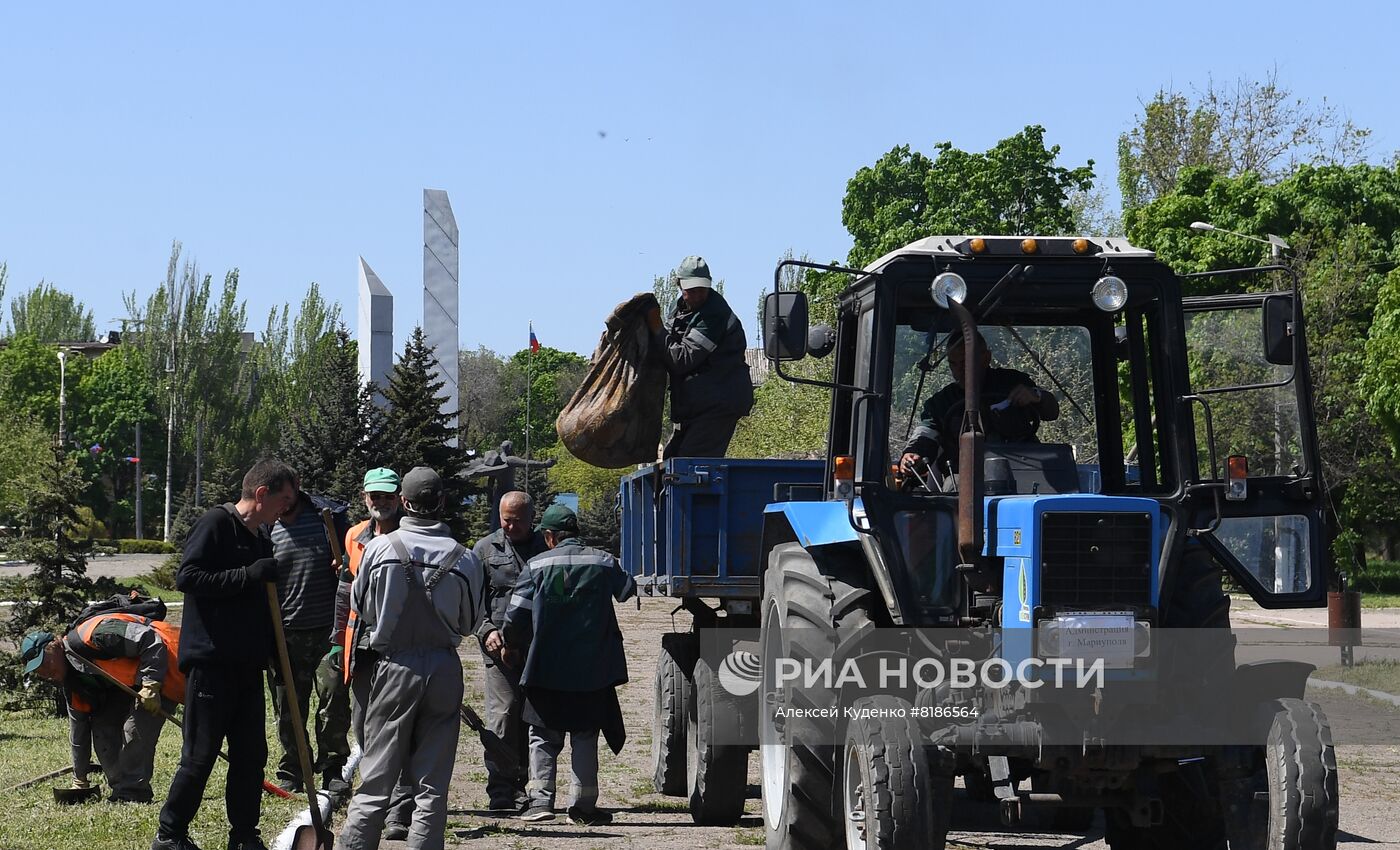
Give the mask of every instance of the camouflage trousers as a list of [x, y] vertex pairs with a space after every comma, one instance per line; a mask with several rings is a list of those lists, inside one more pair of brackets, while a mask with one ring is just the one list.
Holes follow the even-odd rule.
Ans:
[[[317, 709], [314, 715], [314, 737], [310, 737], [313, 768], [322, 789], [330, 779], [339, 780], [349, 756], [350, 703], [348, 689], [343, 683], [340, 671], [341, 654], [327, 655], [330, 645], [327, 628], [312, 629], [286, 629], [286, 639], [296, 698], [304, 724], [309, 715], [312, 692], [316, 695]], [[278, 783], [301, 788], [302, 780], [287, 689], [281, 675], [280, 664], [274, 664], [268, 673], [267, 680], [277, 718], [277, 731], [282, 750], [276, 771]]]

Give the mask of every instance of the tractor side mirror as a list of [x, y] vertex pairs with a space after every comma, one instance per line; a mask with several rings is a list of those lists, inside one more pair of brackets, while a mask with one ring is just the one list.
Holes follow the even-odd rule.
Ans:
[[765, 356], [771, 360], [782, 361], [793, 361], [802, 359], [807, 353], [808, 321], [808, 307], [805, 294], [796, 290], [766, 294], [764, 302], [763, 321]]
[[827, 356], [834, 348], [836, 341], [836, 332], [830, 325], [822, 324], [814, 327], [808, 332], [807, 347], [808, 353], [814, 357], [821, 358]]
[[1263, 303], [1263, 325], [1264, 357], [1268, 363], [1276, 365], [1292, 365], [1294, 361], [1293, 339], [1295, 331], [1294, 324], [1294, 308], [1292, 295], [1280, 294], [1267, 297]]

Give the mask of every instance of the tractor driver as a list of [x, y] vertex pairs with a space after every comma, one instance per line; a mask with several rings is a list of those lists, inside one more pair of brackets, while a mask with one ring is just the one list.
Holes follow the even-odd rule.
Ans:
[[[1034, 442], [1036, 429], [1041, 421], [1054, 421], [1059, 415], [1059, 402], [1053, 393], [1039, 389], [1028, 375], [1017, 370], [991, 367], [991, 355], [985, 338], [978, 331], [974, 340], [974, 364], [980, 375], [982, 421], [988, 442]], [[944, 457], [951, 471], [957, 471], [957, 438], [964, 408], [964, 391], [961, 383], [966, 363], [966, 344], [960, 328], [950, 334], [946, 343], [947, 357], [954, 381], [928, 398], [922, 406], [919, 425], [901, 454], [900, 469], [911, 473], [919, 462]]]

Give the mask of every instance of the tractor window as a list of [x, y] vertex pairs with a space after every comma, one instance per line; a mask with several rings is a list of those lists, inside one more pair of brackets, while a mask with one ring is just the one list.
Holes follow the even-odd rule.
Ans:
[[[1264, 323], [1260, 306], [1251, 306], [1186, 313], [1186, 334], [1191, 384], [1195, 393], [1204, 394], [1211, 409], [1217, 465], [1223, 465], [1227, 456], [1242, 455], [1247, 458], [1249, 476], [1288, 476], [1302, 463], [1302, 456], [1297, 391], [1292, 381], [1294, 366], [1270, 364], [1265, 358]], [[1203, 480], [1220, 479], [1222, 470], [1210, 468], [1210, 455], [1205, 416], [1200, 405], [1193, 405], [1198, 453], [1198, 477]]]
[[[1096, 489], [1092, 470], [1098, 461], [1090, 332], [1082, 326], [987, 326], [981, 328], [991, 354], [991, 369], [1000, 371], [995, 382], [988, 381], [984, 397], [983, 422], [990, 442], [1033, 442], [1067, 444], [1081, 469], [1085, 489]], [[960, 390], [950, 390], [933, 402], [929, 401], [954, 383], [944, 352], [945, 333], [930, 333], [900, 324], [896, 332], [889, 445], [895, 461], [923, 422], [941, 433], [953, 429], [946, 439], [954, 439], [962, 405]], [[997, 392], [993, 386], [1027, 381], [1044, 393], [1052, 393], [1059, 402], [1059, 414], [1053, 421], [1027, 422], [1005, 406], [1005, 391]], [[950, 421], [938, 422], [923, 420], [930, 414]]]
[[1299, 515], [1280, 515], [1276, 516], [1230, 517], [1223, 519], [1214, 536], [1244, 568], [1250, 572], [1266, 590], [1279, 594], [1294, 594], [1306, 591], [1311, 587], [1309, 524], [1306, 517]]

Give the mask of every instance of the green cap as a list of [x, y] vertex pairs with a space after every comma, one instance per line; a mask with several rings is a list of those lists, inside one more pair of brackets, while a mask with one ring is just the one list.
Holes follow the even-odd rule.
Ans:
[[701, 257], [692, 255], [685, 258], [676, 271], [680, 288], [684, 290], [698, 287], [712, 288], [711, 274], [707, 264]]
[[565, 505], [555, 504], [545, 510], [537, 528], [542, 531], [547, 530], [557, 532], [578, 533], [577, 515]]
[[47, 646], [55, 637], [52, 633], [44, 631], [36, 631], [26, 636], [23, 640], [21, 646], [21, 655], [24, 662], [24, 671], [26, 675], [33, 674], [44, 661], [44, 652]]
[[400, 488], [400, 476], [390, 468], [376, 468], [368, 471], [364, 477], [363, 488], [364, 492], [378, 492], [397, 493]]

